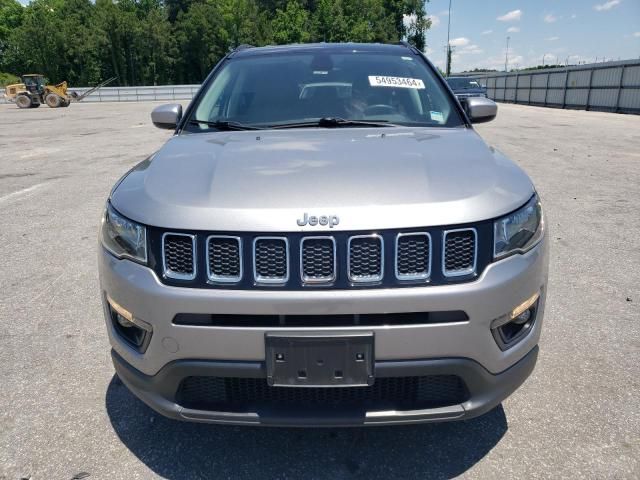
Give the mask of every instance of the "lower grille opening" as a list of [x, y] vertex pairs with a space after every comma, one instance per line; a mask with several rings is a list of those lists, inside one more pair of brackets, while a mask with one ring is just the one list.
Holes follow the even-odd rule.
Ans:
[[359, 410], [411, 410], [443, 407], [464, 403], [469, 397], [468, 390], [460, 377], [453, 375], [434, 375], [426, 376], [377, 378], [372, 387], [313, 387], [297, 388], [268, 386], [266, 379], [199, 376], [186, 377], [182, 382], [177, 393], [177, 403], [186, 408], [202, 410], [235, 411], [240, 412], [283, 409], [317, 410], [325, 408], [330, 411], [338, 407]]
[[177, 314], [172, 322], [177, 325], [231, 327], [312, 327], [363, 326], [409, 325], [464, 322], [470, 319], [464, 311], [439, 311], [437, 312], [413, 312], [384, 314], [308, 315], [249, 315], [227, 314], [191, 314], [185, 313]]

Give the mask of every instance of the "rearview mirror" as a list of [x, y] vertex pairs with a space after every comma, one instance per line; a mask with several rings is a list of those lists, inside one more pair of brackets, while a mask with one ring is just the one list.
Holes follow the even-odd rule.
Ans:
[[152, 111], [151, 116], [152, 121], [155, 126], [162, 129], [175, 129], [177, 126], [182, 116], [182, 105], [178, 104], [165, 104], [157, 107]]
[[472, 123], [481, 123], [491, 121], [496, 117], [498, 108], [496, 102], [484, 97], [467, 97], [464, 103], [465, 109]]

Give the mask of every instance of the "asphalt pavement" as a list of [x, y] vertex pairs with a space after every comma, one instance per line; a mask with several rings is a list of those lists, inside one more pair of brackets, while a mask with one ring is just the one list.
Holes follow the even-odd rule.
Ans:
[[260, 479], [312, 479], [546, 478], [640, 479], [640, 116], [561, 110], [501, 104], [497, 120], [477, 127], [482, 136], [525, 168], [538, 187], [547, 216], [551, 246], [550, 284], [539, 361], [533, 376], [500, 407], [482, 417], [465, 422], [401, 427], [338, 429], [278, 429], [183, 424], [160, 417], [135, 398], [114, 377], [98, 294], [97, 275], [97, 232], [103, 205], [115, 180], [156, 149], [172, 134], [152, 127], [148, 116], [155, 103], [84, 104], [57, 109], [18, 110], [14, 105], [0, 105], [0, 479], [69, 480], [85, 471], [90, 479]]

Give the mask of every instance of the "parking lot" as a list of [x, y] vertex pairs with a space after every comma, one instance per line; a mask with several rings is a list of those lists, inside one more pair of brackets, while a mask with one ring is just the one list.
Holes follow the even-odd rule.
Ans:
[[483, 417], [466, 422], [369, 429], [277, 429], [225, 427], [180, 423], [161, 418], [135, 398], [114, 377], [97, 288], [97, 231], [102, 209], [112, 184], [129, 168], [157, 149], [172, 133], [154, 128], [148, 118], [154, 103], [109, 103], [101, 104], [72, 104], [69, 108], [18, 110], [13, 104], [0, 106], [0, 479], [68, 480], [83, 471], [96, 479], [293, 478], [330, 479], [481, 478], [640, 478], [640, 116], [561, 110], [501, 104], [496, 121], [478, 126], [478, 133], [525, 168], [538, 187], [546, 211], [551, 250], [549, 294], [539, 361], [533, 376], [501, 406]]

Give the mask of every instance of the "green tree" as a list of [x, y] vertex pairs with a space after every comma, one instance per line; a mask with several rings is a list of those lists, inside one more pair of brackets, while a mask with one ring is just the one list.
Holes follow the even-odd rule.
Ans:
[[11, 84], [19, 83], [20, 81], [19, 77], [16, 76], [12, 74], [0, 72], [0, 87], [4, 87]]
[[14, 0], [0, 0], [0, 71], [4, 69], [9, 69], [15, 65], [9, 65], [9, 60], [12, 56], [10, 52], [13, 46], [10, 40], [11, 34], [21, 26], [23, 18], [24, 9], [18, 1]]
[[117, 76], [120, 85], [133, 85], [201, 82], [215, 64], [230, 50], [241, 44], [262, 45], [316, 41], [395, 42], [405, 38], [420, 49], [424, 49], [424, 34], [430, 26], [423, 0], [34, 0], [24, 8], [15, 0], [0, 0], [0, 71], [44, 73], [54, 82], [67, 80], [74, 85], [89, 85], [111, 76]]
[[318, 3], [312, 19], [313, 29], [313, 36], [315, 40], [326, 42], [340, 42], [349, 40], [349, 32], [344, 10], [343, 0], [320, 0]]
[[181, 82], [201, 82], [206, 76], [216, 62], [225, 55], [229, 47], [229, 35], [224, 26], [220, 2], [196, 3], [185, 13], [180, 13], [177, 18], [174, 30], [178, 44], [179, 55], [177, 67], [180, 71], [179, 78]]
[[17, 73], [42, 73], [47, 75], [52, 81], [57, 82], [64, 79], [64, 71], [62, 63], [57, 55], [65, 49], [64, 23], [60, 16], [60, 12], [64, 4], [64, 0], [34, 0], [24, 11], [22, 25], [10, 33], [10, 41], [12, 45], [8, 52], [10, 56], [8, 60], [14, 67]]
[[273, 20], [273, 39], [276, 44], [299, 43], [308, 42], [311, 37], [310, 33], [309, 14], [298, 1], [290, 0], [286, 5], [286, 9], [276, 9], [275, 16]]
[[425, 3], [421, 0], [405, 0], [404, 5], [403, 27], [402, 36], [406, 38], [408, 42], [423, 52], [426, 46], [425, 36], [427, 31], [431, 26], [431, 21], [428, 17], [425, 10]]

